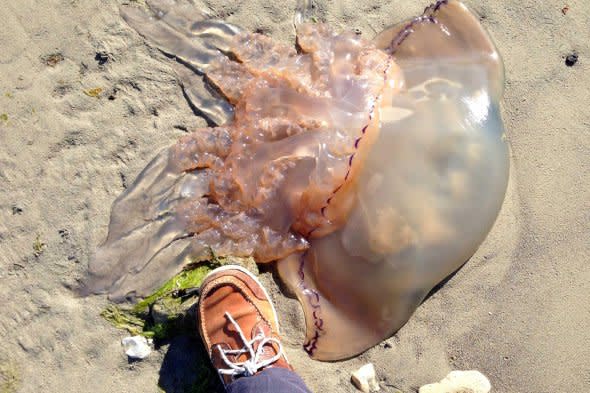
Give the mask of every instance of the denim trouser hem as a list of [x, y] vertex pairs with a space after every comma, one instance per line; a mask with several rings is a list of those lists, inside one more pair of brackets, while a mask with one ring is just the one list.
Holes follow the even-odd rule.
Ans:
[[284, 368], [268, 368], [251, 377], [241, 377], [226, 387], [227, 393], [311, 393], [304, 383], [300, 376], [294, 372]]

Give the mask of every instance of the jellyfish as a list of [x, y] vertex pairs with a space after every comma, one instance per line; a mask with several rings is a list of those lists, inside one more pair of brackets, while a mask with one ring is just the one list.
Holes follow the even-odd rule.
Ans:
[[369, 41], [353, 32], [337, 32], [325, 24], [311, 22], [304, 7], [297, 12], [297, 46], [292, 46], [207, 16], [171, 0], [151, 0], [149, 13], [132, 6], [121, 10], [126, 22], [176, 61], [174, 65], [193, 109], [210, 121], [210, 126], [193, 131], [159, 153], [113, 204], [108, 235], [90, 263], [86, 292], [107, 294], [115, 301], [145, 296], [190, 263], [211, 255], [251, 256], [259, 263], [274, 263], [281, 279], [299, 299], [306, 318], [305, 350], [316, 360], [337, 360], [355, 356], [398, 331], [434, 287], [466, 262], [489, 232], [502, 204], [508, 180], [508, 148], [499, 108], [503, 87], [503, 64], [496, 47], [475, 16], [458, 0], [438, 0], [417, 17], [389, 27]]

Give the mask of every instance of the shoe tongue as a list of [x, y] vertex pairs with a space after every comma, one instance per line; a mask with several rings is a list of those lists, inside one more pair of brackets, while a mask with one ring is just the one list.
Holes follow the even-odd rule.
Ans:
[[[246, 334], [246, 340], [251, 340], [257, 336], [260, 336], [261, 338], [253, 342], [252, 347], [255, 354], [264, 339], [272, 337], [272, 331], [268, 323], [263, 320], [258, 320], [252, 327], [250, 335]], [[232, 334], [227, 336], [230, 338], [229, 342], [213, 344], [213, 347], [217, 349], [231, 350], [232, 349], [243, 349], [245, 344], [242, 341], [237, 332], [232, 332]], [[271, 358], [278, 353], [278, 349], [275, 343], [267, 341], [261, 350], [258, 361], [263, 361]], [[245, 353], [238, 355], [228, 355], [228, 359], [231, 356], [231, 362], [243, 362], [250, 360], [251, 356], [247, 351]]]
[[[223, 342], [213, 344], [211, 348], [211, 359], [213, 364], [215, 368], [220, 369], [228, 368], [223, 360], [221, 354], [222, 351], [224, 351], [226, 357], [230, 362], [235, 363], [246, 360], [248, 358], [243, 355], [236, 355], [227, 353], [227, 351], [234, 349], [227, 343]], [[227, 381], [224, 382], [228, 383]]]
[[[266, 338], [271, 338], [273, 337], [271, 328], [267, 322], [263, 320], [261, 320], [253, 326], [251, 337], [253, 338], [260, 335]], [[277, 355], [278, 351], [277, 344], [273, 342], [267, 342], [261, 350], [261, 353], [259, 357], [259, 361], [263, 361], [271, 358]], [[253, 347], [255, 352], [257, 351], [260, 344], [262, 343], [263, 339], [255, 341]]]

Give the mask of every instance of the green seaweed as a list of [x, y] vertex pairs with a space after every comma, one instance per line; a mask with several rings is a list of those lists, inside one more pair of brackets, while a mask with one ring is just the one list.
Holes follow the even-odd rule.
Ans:
[[100, 314], [103, 318], [110, 322], [115, 328], [127, 330], [132, 335], [142, 335], [146, 323], [144, 319], [134, 314], [131, 310], [127, 310], [116, 305], [110, 304]]
[[157, 301], [163, 298], [168, 298], [176, 292], [193, 288], [198, 288], [203, 279], [212, 269], [210, 263], [202, 266], [198, 266], [190, 270], [184, 270], [167, 282], [155, 292], [138, 303], [133, 308], [134, 312], [143, 312]]
[[[144, 299], [135, 304], [123, 307], [112, 304], [107, 306], [100, 315], [117, 328], [126, 330], [132, 335], [141, 335], [148, 338], [153, 338], [157, 346], [181, 335], [195, 336], [196, 332], [194, 309], [193, 305], [198, 301], [197, 291], [206, 275], [215, 268], [227, 264], [237, 264], [256, 270], [254, 258], [219, 257], [210, 249], [210, 260], [191, 263], [186, 268]], [[217, 376], [209, 366], [207, 360], [188, 365], [190, 373], [195, 378], [188, 378], [185, 383], [178, 387], [184, 393], [209, 393], [221, 390]], [[197, 358], [208, 359], [208, 354], [199, 345]]]
[[35, 257], [39, 257], [43, 252], [46, 246], [47, 245], [43, 242], [42, 242], [39, 234], [37, 234], [35, 240], [33, 244], [33, 253]]
[[[194, 329], [193, 322], [185, 320], [185, 315], [196, 300], [196, 291], [200, 286], [203, 279], [210, 271], [219, 266], [231, 263], [236, 263], [248, 266], [255, 266], [255, 261], [251, 258], [218, 257], [211, 251], [210, 261], [196, 262], [189, 265], [182, 271], [164, 284], [153, 293], [134, 305], [127, 307], [122, 307], [112, 304], [108, 305], [100, 315], [117, 328], [126, 330], [133, 335], [141, 335], [158, 340], [166, 340], [186, 332], [190, 328]], [[162, 317], [156, 318], [155, 314], [160, 314]]]
[[8, 122], [8, 115], [6, 113], [2, 113], [1, 115], [0, 113], [0, 121], [7, 122]]
[[103, 88], [99, 87], [95, 87], [97, 88], [94, 88], [86, 90], [83, 91], [85, 95], [86, 95], [93, 98], [100, 98], [101, 93], [103, 92]]
[[[126, 330], [133, 335], [141, 335], [158, 340], [166, 340], [183, 333], [186, 329], [184, 319], [187, 310], [195, 299], [190, 292], [197, 289], [200, 285], [203, 279], [210, 271], [226, 262], [212, 254], [211, 260], [190, 265], [159, 288], [152, 294], [130, 307], [122, 307], [112, 304], [108, 305], [100, 315], [117, 328]], [[164, 320], [155, 320], [153, 311], [155, 307], [162, 310]]]

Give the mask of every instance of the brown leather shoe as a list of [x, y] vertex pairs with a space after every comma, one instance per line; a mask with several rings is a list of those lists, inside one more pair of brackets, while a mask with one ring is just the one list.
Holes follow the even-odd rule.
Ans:
[[211, 271], [202, 282], [197, 312], [199, 331], [214, 366], [217, 370], [225, 386], [242, 376], [251, 376], [268, 367], [280, 367], [292, 369], [284, 353], [278, 336], [279, 330], [276, 312], [267, 293], [255, 276], [240, 266], [227, 265]]

